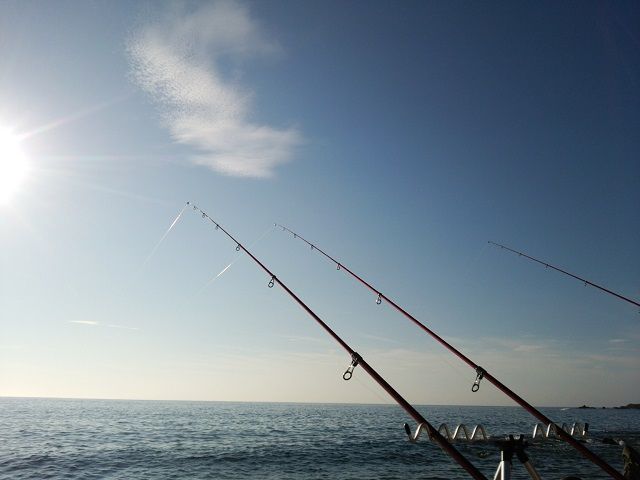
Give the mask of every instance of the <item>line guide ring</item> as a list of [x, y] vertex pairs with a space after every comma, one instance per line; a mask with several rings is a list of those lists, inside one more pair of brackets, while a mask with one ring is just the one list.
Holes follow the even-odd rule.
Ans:
[[352, 354], [352, 362], [344, 373], [343, 376], [343, 380], [347, 381], [351, 379], [354, 371], [355, 367], [357, 367], [361, 359], [362, 359], [358, 353], [354, 352]]
[[471, 391], [475, 393], [479, 390], [481, 380], [483, 379], [486, 372], [482, 367], [478, 366], [476, 369], [477, 376], [471, 388]]

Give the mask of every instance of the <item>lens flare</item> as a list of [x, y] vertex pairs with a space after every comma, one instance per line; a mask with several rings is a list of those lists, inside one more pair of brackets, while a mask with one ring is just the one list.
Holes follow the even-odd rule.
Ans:
[[9, 204], [20, 189], [27, 177], [29, 171], [29, 167], [26, 156], [22, 150], [19, 137], [7, 129], [0, 127], [0, 206]]

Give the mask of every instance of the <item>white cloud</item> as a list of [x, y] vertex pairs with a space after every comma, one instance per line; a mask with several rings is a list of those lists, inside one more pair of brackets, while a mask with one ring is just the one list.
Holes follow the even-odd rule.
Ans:
[[266, 38], [245, 7], [235, 1], [218, 1], [187, 13], [184, 8], [171, 12], [170, 18], [145, 26], [130, 38], [127, 48], [135, 82], [153, 97], [161, 108], [164, 121], [172, 136], [177, 142], [192, 147], [198, 152], [191, 161], [228, 175], [251, 177], [270, 177], [277, 166], [290, 160], [294, 148], [303, 141], [299, 131], [294, 127], [279, 129], [251, 121], [250, 108], [253, 93], [229, 78], [230, 74], [223, 72], [228, 62], [237, 62], [251, 57], [274, 54], [278, 51], [277, 45]]

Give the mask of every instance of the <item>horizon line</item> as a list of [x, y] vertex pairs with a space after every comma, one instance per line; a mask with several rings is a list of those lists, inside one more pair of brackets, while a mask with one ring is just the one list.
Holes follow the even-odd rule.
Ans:
[[[283, 401], [261, 400], [204, 400], [182, 399], [162, 399], [128, 398], [85, 397], [37, 396], [11, 395], [0, 395], [0, 399], [30, 399], [53, 400], [75, 400], [98, 401], [119, 401], [124, 402], [128, 401], [139, 402], [172, 402], [195, 403], [220, 403], [269, 404], [298, 404], [321, 405], [343, 405], [366, 406], [398, 406], [395, 402], [384, 403], [380, 402], [334, 402], [328, 401], [324, 402], [320, 401]], [[437, 407], [465, 407], [498, 408], [522, 408], [518, 405], [488, 405], [466, 404], [431, 404], [415, 403], [416, 406]], [[593, 406], [584, 404], [580, 406], [557, 405], [537, 406], [540, 408], [573, 408], [578, 409], [585, 406], [591, 409], [612, 409], [627, 405], [615, 406]], [[630, 402], [626, 405], [632, 404], [635, 402]]]

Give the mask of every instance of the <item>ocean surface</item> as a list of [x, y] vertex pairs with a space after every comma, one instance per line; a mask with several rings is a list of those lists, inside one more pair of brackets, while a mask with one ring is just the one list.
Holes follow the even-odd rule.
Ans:
[[[0, 398], [0, 479], [345, 479], [389, 480], [413, 478], [430, 479], [469, 479], [466, 473], [425, 437], [416, 444], [409, 443], [403, 428], [403, 422], [416, 426], [399, 407], [382, 405], [292, 404], [255, 403], [140, 401]], [[591, 425], [588, 446], [621, 471], [622, 465], [621, 446], [602, 443], [603, 438], [624, 439], [637, 446], [640, 442], [640, 410], [593, 410], [546, 408], [542, 411], [557, 422], [587, 422]], [[418, 408], [435, 427], [446, 422], [451, 428], [462, 422], [471, 427], [481, 423], [492, 438], [521, 433], [531, 436], [535, 420], [518, 407], [475, 407], [423, 406]], [[571, 448], [557, 440], [537, 440], [526, 450], [543, 479], [558, 479], [571, 474], [587, 479], [609, 478]], [[499, 449], [491, 442], [458, 442], [455, 446], [488, 477], [492, 479], [500, 458]], [[514, 459], [513, 478], [529, 478], [523, 466]]]

